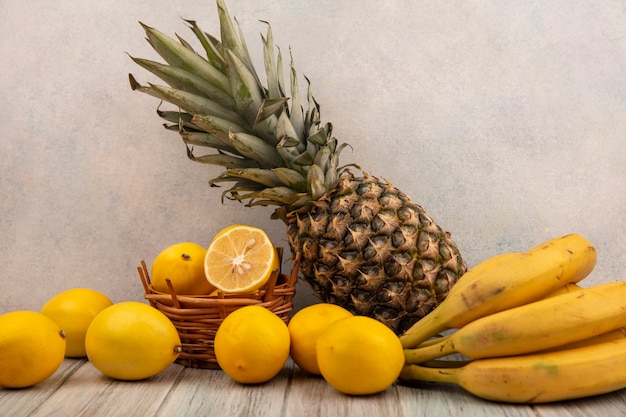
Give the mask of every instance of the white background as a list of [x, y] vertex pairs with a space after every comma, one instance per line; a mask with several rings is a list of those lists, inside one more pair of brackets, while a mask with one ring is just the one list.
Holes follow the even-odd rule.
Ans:
[[[368, 172], [388, 179], [423, 206], [453, 236], [469, 266], [500, 252], [524, 250], [553, 237], [575, 232], [585, 236], [598, 248], [598, 266], [584, 285], [624, 279], [626, 192], [626, 4], [622, 1], [449, 1], [275, 0], [257, 1], [229, 0], [229, 10], [240, 21], [255, 62], [262, 64], [260, 33], [267, 29], [258, 19], [269, 21], [285, 57], [291, 47], [298, 71], [310, 78], [325, 121], [333, 122], [335, 135], [355, 148], [343, 153], [344, 162], [357, 162]], [[47, 298], [68, 287], [90, 287], [108, 294], [114, 302], [144, 299], [136, 268], [141, 258], [150, 263], [160, 250], [179, 241], [194, 241], [206, 246], [220, 229], [232, 223], [248, 223], [266, 229], [276, 244], [286, 246], [283, 224], [269, 219], [270, 209], [248, 209], [235, 202], [220, 203], [221, 190], [208, 188], [208, 181], [220, 170], [189, 161], [178, 135], [164, 130], [155, 112], [158, 100], [130, 90], [127, 75], [131, 71], [141, 83], [158, 80], [133, 64], [127, 54], [158, 60], [146, 41], [139, 21], [192, 41], [193, 37], [181, 18], [195, 18], [203, 29], [217, 35], [216, 5], [211, 0], [113, 0], [104, 2], [5, 0], [0, 3], [0, 185], [0, 313], [17, 309], [38, 309]], [[315, 301], [305, 284], [298, 287], [298, 306]]]

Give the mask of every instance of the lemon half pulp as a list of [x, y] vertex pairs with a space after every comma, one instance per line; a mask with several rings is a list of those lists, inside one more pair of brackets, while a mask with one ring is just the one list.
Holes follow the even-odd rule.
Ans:
[[207, 250], [204, 267], [206, 278], [213, 286], [226, 293], [234, 293], [249, 292], [259, 289], [267, 283], [273, 271], [279, 269], [279, 260], [275, 247], [265, 232], [258, 228], [245, 225], [231, 225], [220, 232], [216, 235]]

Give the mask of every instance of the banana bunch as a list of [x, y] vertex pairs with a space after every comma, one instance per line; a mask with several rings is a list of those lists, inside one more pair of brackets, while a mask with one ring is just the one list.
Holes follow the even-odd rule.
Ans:
[[[521, 403], [536, 403], [566, 400], [605, 393], [626, 387], [626, 282], [612, 282], [587, 288], [580, 287], [576, 284], [590, 274], [596, 264], [596, 253], [592, 244], [579, 234], [570, 234], [546, 242], [523, 253], [507, 253], [490, 258], [469, 270], [452, 289], [446, 299], [432, 312], [400, 336], [405, 352], [406, 363], [399, 379], [406, 382], [423, 381], [455, 383], [477, 396], [494, 401]], [[470, 359], [461, 361], [445, 359], [452, 354], [460, 354]], [[447, 330], [456, 330], [444, 336], [434, 337]]]

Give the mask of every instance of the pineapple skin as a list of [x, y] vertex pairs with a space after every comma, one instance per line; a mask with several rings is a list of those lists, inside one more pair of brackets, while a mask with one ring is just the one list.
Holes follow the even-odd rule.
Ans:
[[293, 254], [301, 253], [300, 274], [322, 301], [340, 305], [355, 314], [372, 317], [387, 325], [397, 334], [401, 334], [443, 301], [452, 287], [467, 269], [458, 248], [447, 232], [443, 231], [419, 205], [412, 202], [408, 196], [388, 182], [366, 174], [362, 178], [350, 174], [341, 178], [337, 186], [315, 202], [311, 210], [305, 213], [292, 212], [287, 216], [289, 244]]

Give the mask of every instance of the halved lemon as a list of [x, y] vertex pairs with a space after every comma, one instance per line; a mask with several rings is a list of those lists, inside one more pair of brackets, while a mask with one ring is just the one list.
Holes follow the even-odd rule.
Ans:
[[206, 278], [212, 285], [226, 293], [237, 293], [253, 291], [265, 286], [273, 271], [279, 269], [279, 260], [275, 247], [265, 232], [261, 229], [246, 225], [231, 225], [218, 233], [213, 239], [207, 250], [204, 267]]

